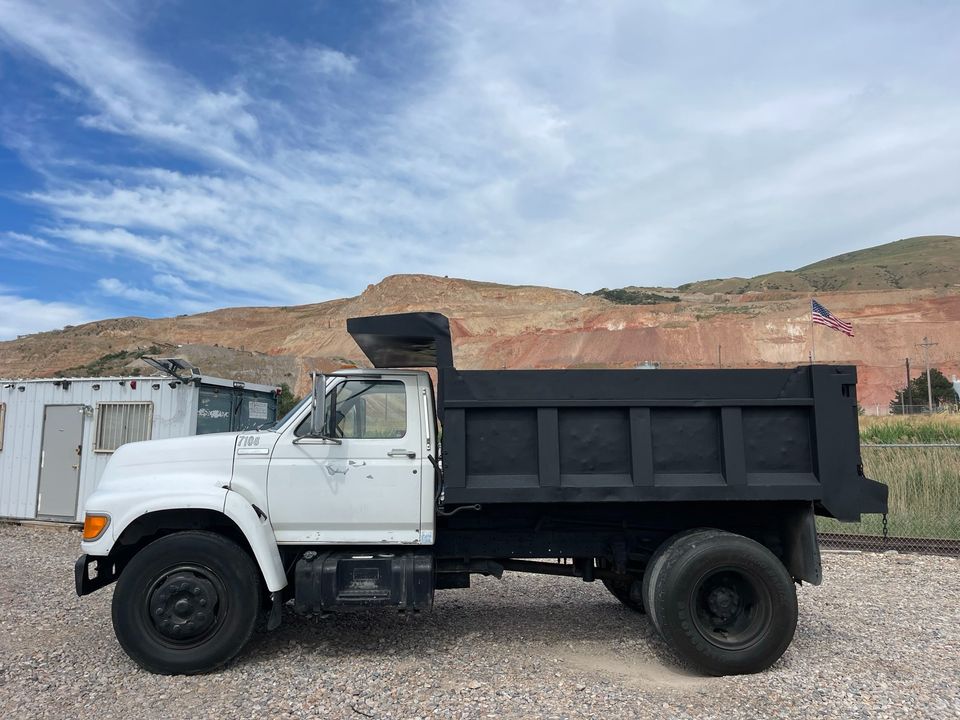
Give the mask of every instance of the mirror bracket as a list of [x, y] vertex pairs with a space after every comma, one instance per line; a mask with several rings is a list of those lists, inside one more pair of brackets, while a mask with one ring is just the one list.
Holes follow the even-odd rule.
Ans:
[[312, 393], [312, 403], [310, 421], [309, 438], [322, 439], [326, 437], [324, 424], [326, 420], [326, 377], [321, 373], [315, 371], [310, 374], [313, 382]]

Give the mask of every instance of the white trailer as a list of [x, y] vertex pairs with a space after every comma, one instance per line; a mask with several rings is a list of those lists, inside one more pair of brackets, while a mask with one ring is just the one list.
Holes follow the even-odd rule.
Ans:
[[0, 380], [0, 518], [37, 519], [71, 522], [82, 520], [82, 507], [87, 497], [94, 491], [110, 457], [123, 444], [144, 440], [182, 437], [211, 432], [250, 429], [275, 421], [276, 387], [238, 382], [219, 378], [196, 376], [182, 381], [170, 376], [128, 376], [124, 377], [21, 379]]

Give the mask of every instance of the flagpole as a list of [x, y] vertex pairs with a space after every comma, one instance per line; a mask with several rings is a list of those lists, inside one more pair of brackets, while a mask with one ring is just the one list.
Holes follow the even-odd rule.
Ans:
[[813, 304], [811, 299], [810, 329], [811, 349], [810, 360], [811, 364], [815, 364], [816, 360], [815, 351], [815, 324], [813, 321]]

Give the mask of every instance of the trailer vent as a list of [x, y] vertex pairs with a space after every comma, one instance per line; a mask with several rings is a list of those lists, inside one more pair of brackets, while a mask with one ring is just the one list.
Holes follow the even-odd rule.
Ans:
[[97, 419], [95, 452], [113, 452], [123, 444], [151, 439], [152, 433], [152, 424], [153, 402], [106, 402], [97, 404]]

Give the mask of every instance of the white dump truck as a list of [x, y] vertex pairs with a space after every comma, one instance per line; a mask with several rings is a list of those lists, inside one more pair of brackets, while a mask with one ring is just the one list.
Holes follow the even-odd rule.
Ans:
[[[599, 580], [623, 605], [643, 613], [683, 661], [708, 674], [750, 673], [770, 667], [790, 645], [797, 622], [796, 582], [822, 580], [814, 514], [848, 520], [886, 511], [886, 487], [863, 476], [857, 436], [856, 369], [842, 365], [763, 370], [627, 370], [461, 371], [454, 367], [448, 321], [434, 312], [351, 319], [347, 327], [374, 367], [317, 376], [313, 394], [270, 429], [128, 444], [117, 450], [86, 507], [81, 556], [76, 563], [76, 590], [81, 596], [116, 581], [111, 617], [119, 643], [138, 664], [155, 673], [196, 673], [220, 668], [240, 652], [261, 620], [270, 629], [279, 626], [285, 604], [299, 614], [388, 608], [413, 613], [431, 608], [436, 590], [470, 587], [471, 576], [517, 571]], [[427, 370], [437, 368], [436, 388]]]

